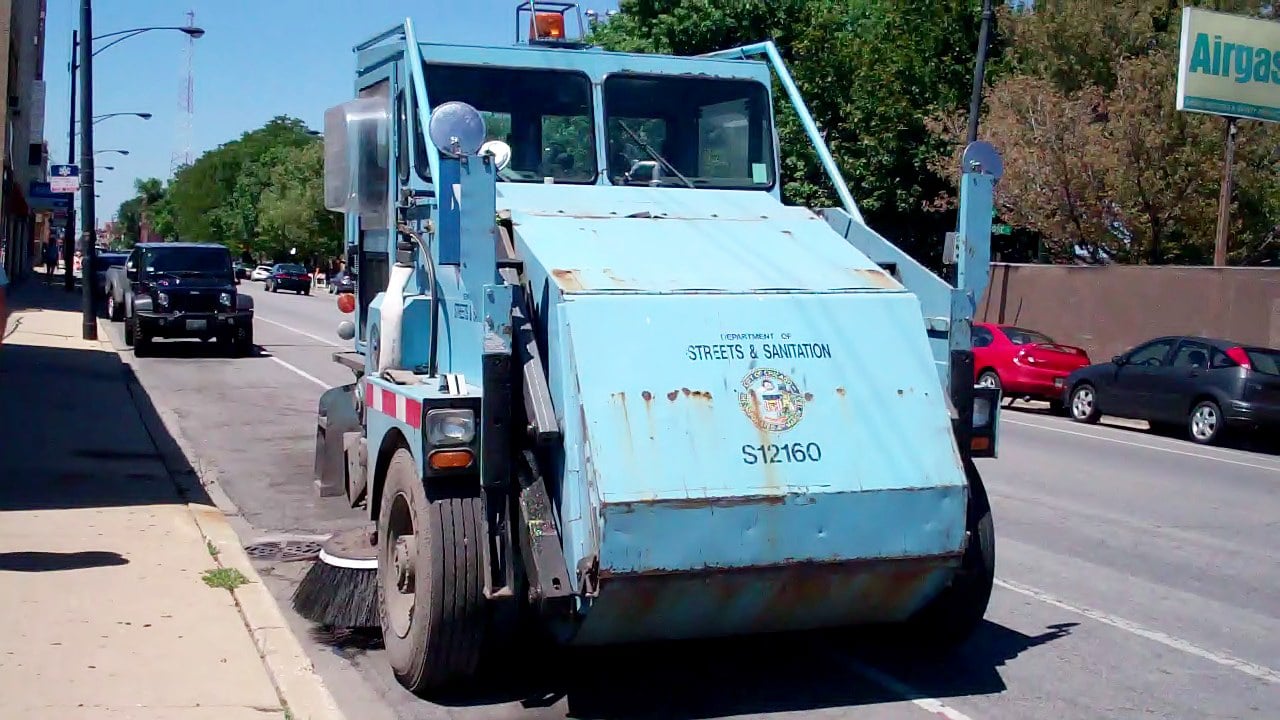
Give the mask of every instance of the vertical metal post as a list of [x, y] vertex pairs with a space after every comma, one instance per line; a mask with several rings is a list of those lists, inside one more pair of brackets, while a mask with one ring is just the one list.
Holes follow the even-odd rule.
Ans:
[[1226, 117], [1226, 123], [1224, 159], [1219, 201], [1214, 260], [1214, 266], [1225, 266], [1227, 262], [1227, 257], [1231, 201], [1233, 192], [1233, 171], [1237, 126], [1237, 117]]
[[93, 102], [92, 69], [92, 15], [91, 0], [81, 0], [81, 18], [80, 29], [84, 39], [80, 44], [81, 100], [81, 131], [82, 135], [80, 172], [82, 217], [81, 224], [85, 245], [82, 257], [83, 322], [83, 338], [87, 340], [97, 340], [96, 314], [94, 310], [94, 268], [96, 256], [96, 239], [95, 176], [93, 170], [93, 128], [92, 124]]
[[[75, 239], [75, 208], [74, 195], [69, 200], [68, 214], [65, 226], [62, 253], [65, 266], [64, 289], [68, 292], [74, 291], [74, 277], [72, 272], [74, 261]], [[76, 73], [78, 66], [76, 55], [78, 48], [78, 31], [73, 29], [73, 41], [71, 47], [70, 78], [71, 95], [69, 109], [68, 142], [68, 164], [75, 164], [75, 127], [77, 82]]]
[[974, 76], [967, 132], [967, 143], [972, 143], [977, 140], [978, 120], [980, 111], [984, 81], [985, 65], [988, 50], [990, 26], [993, 18], [993, 12], [991, 0], [983, 0], [983, 10]]

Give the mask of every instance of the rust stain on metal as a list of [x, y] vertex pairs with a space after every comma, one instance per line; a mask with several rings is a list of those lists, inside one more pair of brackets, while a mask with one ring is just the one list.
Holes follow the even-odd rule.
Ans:
[[556, 279], [557, 283], [564, 289], [569, 290], [582, 290], [585, 288], [577, 274], [577, 270], [567, 269], [553, 269], [552, 274]]
[[646, 390], [641, 394], [644, 401], [647, 403], [651, 402], [653, 398], [653, 394], [650, 391]]
[[696, 400], [712, 401], [712, 395], [709, 391], [695, 390], [690, 393], [691, 397]]
[[[761, 465], [766, 486], [771, 487], [780, 487], [779, 479], [777, 475], [777, 463], [762, 463]], [[757, 435], [762, 451], [772, 444], [772, 433], [756, 424]], [[748, 393], [752, 407], [752, 414], [756, 419], [762, 416], [757, 393]]]
[[806, 392], [804, 396], [805, 401], [808, 402], [812, 401], [814, 397], [812, 393]]
[[856, 268], [851, 271], [855, 276], [866, 281], [875, 286], [886, 289], [896, 289], [900, 287], [899, 283], [885, 271], [879, 269], [867, 268]]
[[668, 400], [674, 402], [678, 396], [679, 392], [676, 390], [667, 393]]
[[836, 392], [839, 396], [843, 397], [846, 395], [846, 391], [844, 387], [841, 386], [836, 388]]
[[653, 501], [631, 501], [609, 504], [610, 511], [616, 509], [621, 512], [631, 513], [644, 508], [666, 508], [696, 510], [710, 508], [724, 508], [748, 506], [780, 506], [786, 504], [787, 496], [780, 494], [716, 497], [694, 497], [676, 498]]
[[628, 287], [632, 284], [625, 279], [619, 276], [610, 268], [602, 268], [602, 274], [615, 284], [622, 287]]
[[690, 389], [686, 387], [685, 387], [681, 389], [681, 391], [687, 398], [691, 393]]

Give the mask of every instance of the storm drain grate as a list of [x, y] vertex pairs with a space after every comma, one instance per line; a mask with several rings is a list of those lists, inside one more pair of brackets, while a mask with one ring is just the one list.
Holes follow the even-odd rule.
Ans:
[[321, 543], [311, 540], [281, 540], [260, 542], [246, 546], [244, 550], [252, 559], [266, 561], [293, 561], [310, 560], [317, 557], [321, 549]]

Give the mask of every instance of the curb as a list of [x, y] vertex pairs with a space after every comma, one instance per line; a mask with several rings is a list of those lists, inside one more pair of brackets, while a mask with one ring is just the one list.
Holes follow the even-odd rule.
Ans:
[[[187, 500], [187, 509], [204, 539], [219, 551], [214, 559], [217, 565], [239, 570], [249, 581], [231, 591], [243, 621], [289, 717], [299, 720], [347, 720], [317, 673], [302, 646], [289, 627], [277, 604], [241, 546], [239, 537], [226, 518], [240, 515], [240, 511], [217, 483], [216, 470], [185, 469], [188, 461], [198, 457], [190, 443], [182, 434], [176, 417], [167, 409], [151, 402], [162, 428], [155, 427], [156, 420], [138, 408], [139, 416], [157, 448], [170, 478]], [[105, 350], [117, 354], [125, 365], [133, 367], [127, 356], [111, 342], [107, 323], [99, 318], [99, 342]], [[196, 487], [207, 493], [214, 505], [190, 501]], [[145, 391], [138, 376], [125, 377], [131, 393]], [[153, 440], [164, 433], [173, 438], [176, 448], [166, 448]], [[174, 458], [176, 452], [186, 457]]]

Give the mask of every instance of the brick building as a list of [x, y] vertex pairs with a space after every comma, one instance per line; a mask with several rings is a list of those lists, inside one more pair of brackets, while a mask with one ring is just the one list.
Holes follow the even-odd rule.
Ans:
[[15, 282], [21, 281], [38, 260], [41, 248], [48, 236], [50, 213], [33, 206], [31, 195], [32, 183], [47, 181], [47, 144], [44, 139], [45, 93], [44, 73], [46, 0], [0, 0], [0, 60], [3, 64], [0, 80], [4, 87], [5, 121], [0, 127], [0, 153], [3, 157], [3, 184], [0, 193], [0, 254], [6, 271]]

